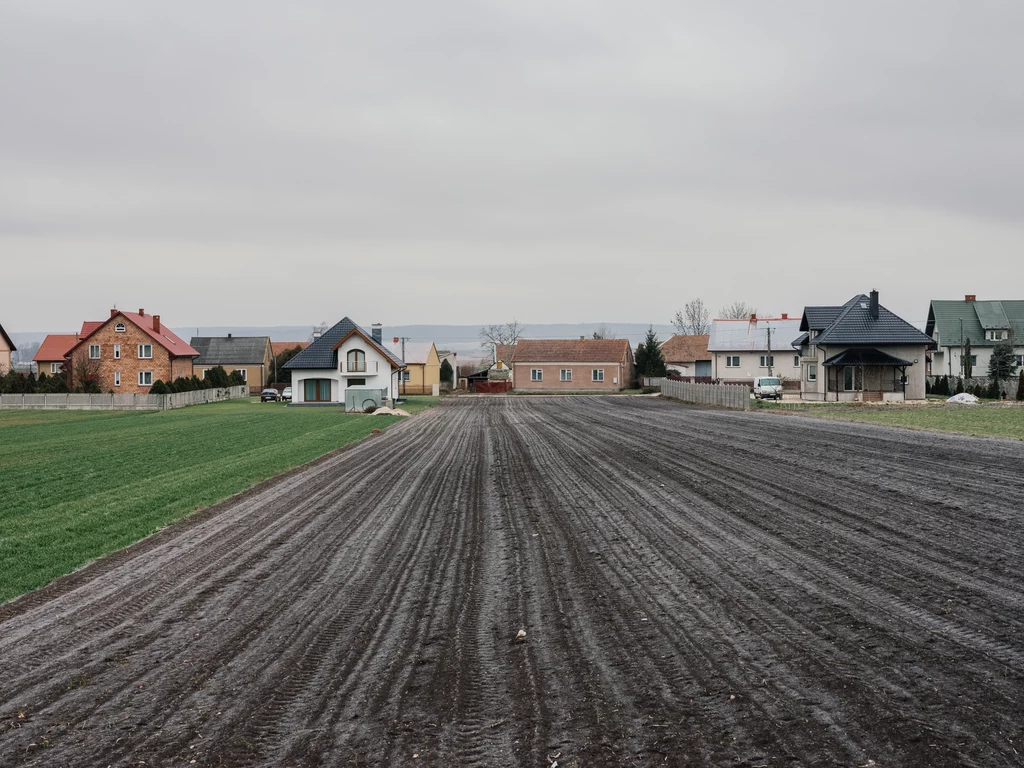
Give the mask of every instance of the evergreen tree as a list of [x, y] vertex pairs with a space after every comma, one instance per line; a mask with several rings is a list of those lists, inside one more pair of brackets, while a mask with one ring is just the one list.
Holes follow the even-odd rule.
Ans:
[[971, 341], [969, 337], [967, 337], [964, 345], [962, 361], [963, 367], [962, 375], [966, 378], [972, 378], [973, 372]]
[[206, 371], [204, 380], [208, 382], [207, 386], [220, 388], [230, 386], [230, 380], [223, 366], [217, 366]]
[[998, 380], [992, 377], [987, 391], [986, 396], [992, 399], [1000, 399], [1000, 385]]
[[1016, 401], [1024, 401], [1024, 369], [1022, 369], [1019, 374], [1018, 385], [1016, 396]]
[[150, 386], [150, 394], [161, 395], [170, 394], [171, 392], [167, 384], [165, 384], [162, 380], [158, 379]]
[[449, 361], [446, 359], [441, 362], [439, 373], [441, 383], [452, 383], [454, 371]]
[[667, 369], [663, 354], [660, 348], [658, 337], [651, 324], [646, 334], [645, 339], [638, 348], [634, 362], [639, 376], [650, 377], [663, 377], [667, 375]]
[[963, 381], [964, 381], [963, 377], [958, 377], [955, 392], [955, 394], [960, 394], [965, 392]]
[[229, 374], [229, 379], [231, 386], [242, 386], [246, 384], [246, 382], [242, 375], [241, 371], [236, 369]]
[[1018, 366], [1011, 341], [1007, 340], [997, 343], [994, 347], [990, 358], [988, 374], [990, 379], [997, 382], [1006, 381], [1017, 375]]
[[929, 379], [930, 378], [926, 377], [926, 395], [931, 394], [933, 393], [933, 389]]

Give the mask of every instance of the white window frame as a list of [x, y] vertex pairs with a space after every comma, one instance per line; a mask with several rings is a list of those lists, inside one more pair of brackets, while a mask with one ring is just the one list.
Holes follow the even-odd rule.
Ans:
[[154, 373], [151, 371], [138, 371], [138, 386], [151, 386], [153, 381], [152, 374]]
[[726, 368], [740, 368], [740, 355], [727, 355], [726, 360]]
[[101, 345], [97, 344], [90, 344], [89, 346], [88, 353], [89, 359], [100, 359], [101, 351]]
[[817, 363], [812, 363], [808, 365], [807, 372], [807, 382], [817, 382]]
[[235, 369], [239, 371], [240, 371], [243, 381], [247, 383], [247, 371], [246, 367], [241, 369]]
[[60, 372], [61, 366], [63, 364], [51, 362], [50, 369], [50, 374], [55, 374]]
[[767, 368], [774, 367], [774, 355], [760, 355], [760, 368]]
[[[153, 355], [153, 351], [152, 344], [138, 344], [138, 359], [152, 359]], [[148, 347], [148, 355], [146, 353]]]
[[115, 333], [126, 333], [126, 327], [124, 323], [117, 323], [115, 326]]
[[114, 370], [114, 386], [117, 387], [121, 386], [121, 374], [119, 370]]
[[113, 355], [114, 359], [121, 359], [121, 353], [120, 344], [113, 344]]
[[543, 369], [531, 369], [531, 382], [543, 382]]
[[572, 382], [572, 369], [560, 369], [560, 382]]
[[592, 369], [592, 382], [598, 383], [602, 383], [604, 380], [604, 369]]

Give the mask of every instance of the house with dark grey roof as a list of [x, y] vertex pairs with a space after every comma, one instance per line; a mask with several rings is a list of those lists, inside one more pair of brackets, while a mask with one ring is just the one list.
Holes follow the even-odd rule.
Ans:
[[290, 360], [283, 366], [292, 373], [293, 405], [324, 404], [346, 405], [347, 410], [362, 411], [372, 403], [381, 404], [386, 400], [395, 398], [399, 391], [399, 376], [406, 364], [382, 343], [382, 325], [374, 324], [369, 333], [346, 316], [334, 326], [315, 338], [311, 344]]
[[798, 329], [803, 333], [791, 343], [799, 351], [801, 371], [801, 397], [808, 400], [873, 401], [920, 400], [925, 398], [926, 356], [935, 344], [929, 336], [879, 304], [878, 291], [871, 291], [870, 295], [857, 295], [841, 306], [806, 306]]
[[721, 382], [752, 385], [756, 377], [775, 376], [783, 380], [795, 381], [800, 371], [799, 361], [790, 346], [791, 339], [799, 332], [799, 321], [785, 313], [778, 317], [760, 317], [755, 314], [743, 319], [716, 319], [712, 321], [707, 347], [711, 362], [710, 373], [712, 378]]
[[977, 301], [976, 295], [965, 295], [964, 300], [931, 300], [925, 332], [933, 339], [938, 349], [932, 354], [931, 373], [935, 375], [963, 376], [966, 347], [970, 347], [972, 376], [987, 376], [989, 360], [994, 346], [1002, 341], [1010, 341], [1013, 345], [1018, 364], [1024, 367], [1024, 300]]
[[272, 357], [271, 339], [267, 336], [241, 337], [229, 334], [225, 337], [192, 337], [190, 344], [200, 355], [193, 360], [193, 375], [203, 378], [208, 370], [221, 365], [228, 374], [238, 369], [249, 387], [250, 393], [258, 393], [270, 382]]

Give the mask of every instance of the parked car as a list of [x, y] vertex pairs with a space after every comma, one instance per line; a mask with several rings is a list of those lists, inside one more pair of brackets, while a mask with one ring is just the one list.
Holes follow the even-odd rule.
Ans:
[[777, 400], [782, 399], [783, 389], [781, 379], [777, 377], [755, 377], [754, 382], [754, 394], [756, 399], [762, 399], [771, 398]]
[[261, 395], [261, 402], [272, 401], [279, 401], [281, 397], [276, 389], [268, 388], [262, 390]]
[[285, 387], [281, 395], [281, 400], [292, 401], [292, 388], [293, 387], [289, 386]]

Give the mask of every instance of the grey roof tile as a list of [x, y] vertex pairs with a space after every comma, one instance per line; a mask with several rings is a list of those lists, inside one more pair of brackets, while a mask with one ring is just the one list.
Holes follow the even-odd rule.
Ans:
[[248, 337], [233, 336], [227, 337], [192, 337], [190, 344], [200, 355], [192, 361], [194, 365], [246, 365], [264, 364], [270, 339], [266, 336]]
[[854, 297], [841, 307], [833, 322], [813, 339], [815, 345], [839, 344], [856, 345], [892, 345], [909, 344], [934, 346], [933, 340], [924, 333], [883, 306], [879, 305], [879, 318], [873, 318], [870, 313], [870, 297], [862, 294]]
[[390, 361], [398, 369], [406, 368], [404, 363], [383, 345], [372, 341], [372, 334], [366, 331], [349, 318], [345, 316], [341, 321], [326, 331], [301, 352], [284, 365], [285, 369], [301, 370], [312, 369], [335, 369], [338, 365], [337, 352], [333, 347], [354, 331], [360, 332], [370, 344]]

